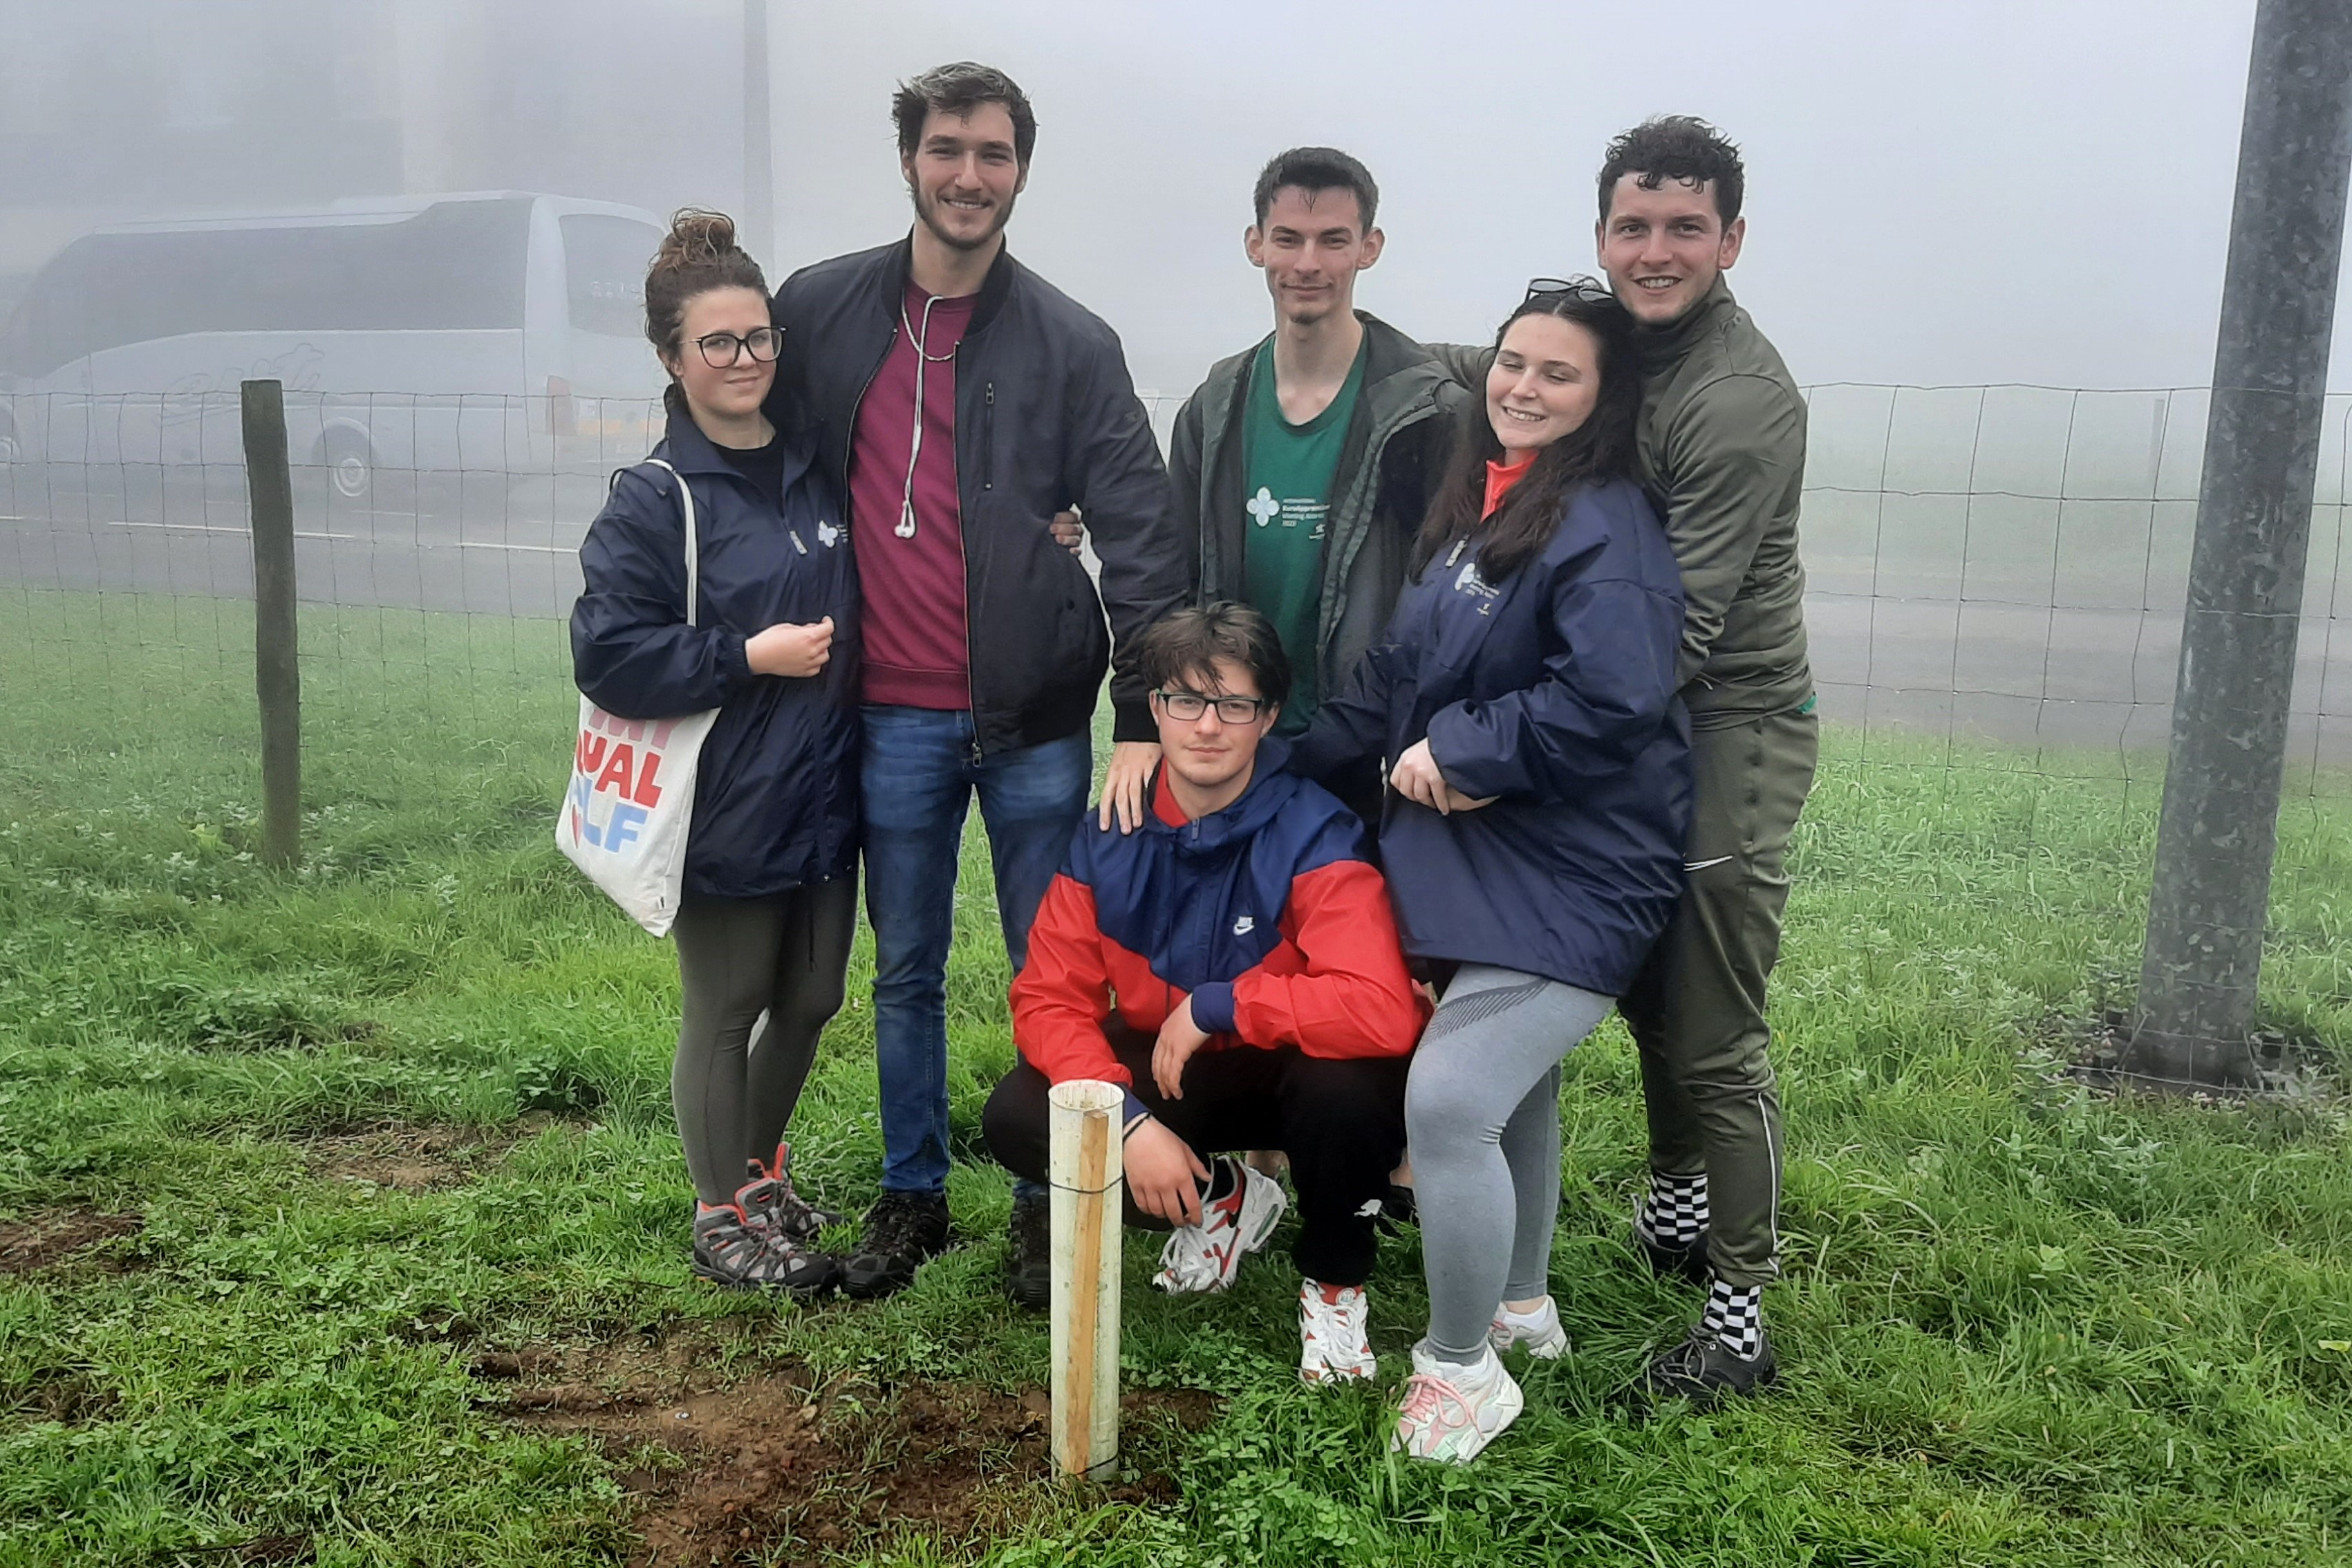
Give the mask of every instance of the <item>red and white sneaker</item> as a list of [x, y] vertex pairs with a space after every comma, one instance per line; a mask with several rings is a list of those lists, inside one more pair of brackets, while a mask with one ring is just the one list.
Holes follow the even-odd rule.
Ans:
[[1458, 1463], [1468, 1463], [1517, 1418], [1525, 1405], [1521, 1392], [1490, 1346], [1485, 1349], [1480, 1362], [1465, 1369], [1434, 1361], [1417, 1344], [1412, 1355], [1413, 1370], [1406, 1384], [1390, 1448], [1414, 1458]]
[[1308, 1279], [1302, 1281], [1299, 1296], [1302, 1350], [1299, 1374], [1302, 1382], [1312, 1384], [1346, 1381], [1370, 1381], [1378, 1366], [1367, 1339], [1368, 1299], [1364, 1287], [1328, 1285]]
[[1562, 1357], [1568, 1351], [1569, 1342], [1553, 1299], [1547, 1294], [1536, 1312], [1523, 1314], [1499, 1305], [1490, 1328], [1489, 1340], [1496, 1352], [1508, 1351], [1514, 1343], [1524, 1345], [1530, 1356], [1551, 1361]]
[[1225, 1196], [1204, 1204], [1202, 1224], [1176, 1227], [1162, 1249], [1160, 1270], [1152, 1278], [1154, 1287], [1169, 1294], [1220, 1291], [1231, 1286], [1244, 1255], [1261, 1249], [1288, 1205], [1280, 1184], [1230, 1156], [1218, 1161], [1234, 1175]]

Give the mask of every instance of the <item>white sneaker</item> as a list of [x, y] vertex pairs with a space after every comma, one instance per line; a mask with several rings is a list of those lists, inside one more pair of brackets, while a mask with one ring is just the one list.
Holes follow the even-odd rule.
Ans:
[[1489, 1345], [1477, 1364], [1464, 1369], [1430, 1359], [1420, 1344], [1412, 1352], [1413, 1373], [1406, 1383], [1391, 1448], [1413, 1458], [1459, 1463], [1468, 1463], [1517, 1418], [1525, 1405], [1521, 1392]]
[[1162, 1249], [1160, 1268], [1151, 1280], [1155, 1288], [1171, 1294], [1222, 1291], [1233, 1283], [1244, 1255], [1261, 1249], [1288, 1205], [1280, 1184], [1238, 1161], [1224, 1157], [1221, 1162], [1237, 1176], [1226, 1196], [1203, 1205], [1202, 1224], [1176, 1227]]
[[1547, 1360], [1559, 1359], [1566, 1353], [1570, 1344], [1552, 1297], [1547, 1295], [1537, 1311], [1525, 1315], [1500, 1305], [1490, 1327], [1489, 1342], [1497, 1352], [1506, 1352], [1515, 1343], [1524, 1344], [1530, 1356]]
[[1309, 1279], [1302, 1281], [1299, 1297], [1302, 1351], [1299, 1373], [1302, 1382], [1314, 1384], [1349, 1380], [1370, 1381], [1378, 1367], [1367, 1340], [1368, 1300], [1364, 1287], [1327, 1285]]

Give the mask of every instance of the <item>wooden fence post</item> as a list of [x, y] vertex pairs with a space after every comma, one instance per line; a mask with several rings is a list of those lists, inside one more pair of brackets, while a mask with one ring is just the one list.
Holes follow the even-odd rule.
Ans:
[[266, 862], [285, 868], [298, 865], [300, 854], [299, 685], [292, 499], [282, 382], [249, 379], [241, 384], [243, 440], [248, 488], [255, 582], [257, 689], [261, 720], [263, 796], [262, 856]]

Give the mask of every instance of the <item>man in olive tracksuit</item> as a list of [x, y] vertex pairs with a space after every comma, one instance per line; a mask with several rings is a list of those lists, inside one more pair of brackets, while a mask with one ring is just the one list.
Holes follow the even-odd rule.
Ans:
[[1702, 1324], [1650, 1368], [1645, 1391], [1707, 1402], [1769, 1384], [1778, 1370], [1759, 1314], [1762, 1288], [1775, 1274], [1782, 1132], [1764, 1011], [1789, 888], [1784, 854], [1813, 776], [1819, 742], [1804, 626], [1797, 527], [1806, 437], [1806, 408], [1783, 363], [1722, 281], [1745, 239], [1739, 207], [1745, 176], [1737, 149], [1704, 121], [1679, 116], [1648, 121], [1612, 142], [1599, 179], [1598, 259], [1640, 328], [1644, 392], [1638, 441], [1643, 480], [1658, 499], [1684, 581], [1686, 609], [1679, 669], [1692, 727], [1695, 802], [1683, 904], [1621, 1006], [1639, 1048], [1651, 1138], [1651, 1184], [1634, 1228], [1654, 1266], [1711, 1285]]

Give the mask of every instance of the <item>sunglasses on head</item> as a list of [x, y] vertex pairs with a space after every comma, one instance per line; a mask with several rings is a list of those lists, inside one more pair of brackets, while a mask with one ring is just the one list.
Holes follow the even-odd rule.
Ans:
[[1547, 298], [1563, 296], [1596, 300], [1612, 299], [1613, 295], [1606, 286], [1589, 277], [1564, 279], [1539, 277], [1529, 280], [1522, 303]]

